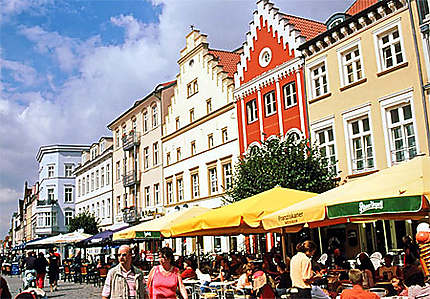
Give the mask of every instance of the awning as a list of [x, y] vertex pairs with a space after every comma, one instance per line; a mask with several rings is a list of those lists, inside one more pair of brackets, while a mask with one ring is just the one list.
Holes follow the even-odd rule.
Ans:
[[49, 237], [44, 239], [27, 244], [27, 247], [31, 248], [32, 247], [40, 247], [53, 245], [66, 244], [73, 244], [83, 240], [89, 238], [91, 235], [76, 231], [69, 233], [56, 235], [56, 236]]

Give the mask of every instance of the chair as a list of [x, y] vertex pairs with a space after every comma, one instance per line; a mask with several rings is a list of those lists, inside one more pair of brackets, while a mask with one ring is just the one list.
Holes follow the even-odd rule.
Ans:
[[219, 298], [218, 295], [218, 293], [216, 288], [207, 286], [203, 284], [199, 285], [196, 285], [195, 288], [196, 288], [193, 293], [194, 294], [198, 294], [198, 298], [203, 298], [207, 299], [214, 298]]
[[98, 277], [97, 282], [98, 286], [103, 285], [105, 280], [107, 276], [108, 271], [108, 267], [106, 266], [104, 266], [98, 269]]
[[326, 263], [328, 259], [328, 255], [325, 253], [321, 255], [317, 262], [322, 264], [325, 265], [326, 265]]

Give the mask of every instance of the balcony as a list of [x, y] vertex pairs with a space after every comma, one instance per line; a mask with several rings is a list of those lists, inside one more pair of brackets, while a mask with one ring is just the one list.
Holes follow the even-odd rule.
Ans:
[[35, 229], [34, 233], [38, 236], [45, 235], [52, 235], [56, 234], [60, 232], [59, 228], [56, 224], [55, 226], [36, 226]]
[[123, 183], [124, 187], [129, 187], [134, 185], [138, 183], [139, 179], [138, 174], [138, 172], [134, 170], [133, 170], [125, 173], [125, 175], [123, 175]]
[[129, 133], [122, 136], [122, 140], [123, 146], [124, 151], [130, 150], [134, 147], [139, 145], [140, 142], [138, 133], [134, 131], [130, 131]]
[[119, 223], [123, 222], [123, 213], [121, 212], [117, 214], [116, 214], [114, 218], [114, 223]]
[[130, 207], [125, 208], [121, 211], [123, 211], [123, 221], [127, 223], [132, 223], [137, 222], [138, 218], [137, 215], [137, 211], [136, 207], [132, 206]]
[[39, 207], [53, 206], [58, 204], [58, 200], [37, 200], [36, 206]]

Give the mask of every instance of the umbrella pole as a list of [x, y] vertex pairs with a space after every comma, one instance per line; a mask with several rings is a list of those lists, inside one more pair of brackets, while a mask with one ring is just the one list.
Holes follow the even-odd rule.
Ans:
[[285, 230], [282, 226], [281, 231], [281, 237], [282, 251], [282, 255], [284, 263], [286, 263], [287, 256], [286, 251], [286, 245], [285, 234]]
[[388, 245], [387, 234], [385, 222], [385, 220], [382, 220], [383, 225], [384, 239], [386, 251], [388, 254], [389, 249]]
[[318, 227], [318, 233], [319, 241], [320, 249], [320, 253], [323, 254], [323, 247], [322, 240], [321, 229], [322, 228]]
[[200, 237], [196, 236], [196, 240], [197, 246], [196, 245], [197, 251], [197, 266], [199, 270], [200, 268], [200, 245], [199, 238]]

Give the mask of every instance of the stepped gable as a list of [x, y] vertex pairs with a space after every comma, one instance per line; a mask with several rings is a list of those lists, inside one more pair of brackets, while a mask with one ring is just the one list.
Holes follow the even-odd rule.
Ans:
[[212, 54], [218, 61], [218, 66], [222, 66], [224, 71], [228, 73], [228, 78], [233, 78], [236, 71], [236, 69], [237, 65], [240, 60], [240, 54], [223, 50], [208, 49], [208, 53]]
[[295, 29], [299, 30], [302, 36], [304, 36], [306, 40], [309, 40], [313, 38], [323, 32], [327, 30], [326, 25], [323, 23], [316, 21], [295, 16], [284, 14], [283, 14], [285, 19], [295, 27]]
[[346, 11], [345, 13], [351, 15], [352, 15], [356, 14], [365, 9], [378, 2], [378, 0], [356, 0]]

